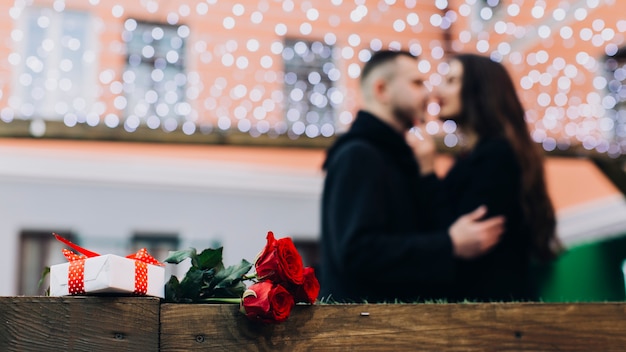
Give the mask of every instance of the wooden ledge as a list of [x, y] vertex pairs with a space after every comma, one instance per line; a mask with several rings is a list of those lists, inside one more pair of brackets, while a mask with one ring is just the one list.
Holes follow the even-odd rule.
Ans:
[[146, 297], [102, 297], [88, 296], [66, 297], [49, 297], [0, 297], [0, 351], [6, 352], [11, 351], [110, 351], [114, 352], [125, 351], [159, 351], [159, 299]]
[[162, 303], [157, 298], [123, 297], [0, 297], [0, 351], [261, 351], [623, 351], [626, 344], [626, 302], [596, 303], [524, 303], [438, 304], [367, 304], [296, 306], [287, 321], [277, 325], [261, 325], [250, 322], [239, 312], [237, 305], [173, 304]]
[[345, 305], [297, 306], [287, 321], [277, 325], [260, 325], [251, 323], [239, 313], [237, 306], [191, 305], [162, 304], [161, 309], [161, 351], [186, 351], [199, 350], [222, 351], [584, 351], [622, 351], [626, 345], [626, 303], [590, 303], [568, 304], [528, 303], [494, 303], [490, 304], [413, 304], [383, 305], [367, 304]]

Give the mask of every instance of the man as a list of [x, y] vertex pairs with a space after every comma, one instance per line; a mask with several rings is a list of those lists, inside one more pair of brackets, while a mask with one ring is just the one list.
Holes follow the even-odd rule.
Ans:
[[423, 119], [428, 95], [416, 58], [406, 51], [382, 51], [374, 54], [362, 70], [360, 86], [364, 103], [349, 131], [338, 139], [328, 152], [324, 167], [327, 172], [322, 200], [321, 283], [321, 297], [331, 300], [359, 302], [365, 300], [370, 302], [391, 301], [413, 301], [445, 298], [446, 288], [454, 276], [454, 257], [472, 258], [485, 252], [493, 246], [502, 232], [504, 219], [500, 217], [479, 221], [486, 213], [484, 206], [458, 219], [447, 231], [437, 230], [436, 218], [438, 214], [432, 205], [434, 194], [429, 185], [429, 176], [422, 176], [414, 155], [405, 138], [405, 134]]

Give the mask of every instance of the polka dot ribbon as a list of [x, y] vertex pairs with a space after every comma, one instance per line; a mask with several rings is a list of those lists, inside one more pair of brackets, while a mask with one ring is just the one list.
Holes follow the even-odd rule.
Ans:
[[133, 254], [127, 256], [127, 258], [135, 260], [135, 287], [134, 294], [144, 295], [147, 293], [148, 277], [147, 278], [148, 269], [147, 265], [149, 264], [158, 265], [162, 266], [163, 264], [159, 262], [147, 252], [146, 248], [141, 248], [137, 253]]
[[[84, 282], [84, 267], [85, 259], [92, 257], [99, 256], [99, 254], [90, 251], [83, 248], [56, 234], [53, 234], [58, 240], [66, 244], [75, 250], [83, 254], [77, 254], [67, 249], [62, 250], [64, 255], [69, 262], [68, 279], [68, 288], [69, 294], [73, 295], [85, 293]], [[146, 248], [142, 248], [136, 253], [126, 256], [126, 258], [133, 259], [135, 263], [135, 281], [134, 294], [143, 295], [147, 294], [148, 278], [148, 264], [161, 266], [165, 265], [158, 261], [148, 253]]]
[[70, 295], [73, 295], [85, 293], [84, 284], [84, 265], [86, 256], [82, 255], [78, 255], [71, 251], [66, 249], [62, 249], [64, 256], [68, 259], [69, 263], [68, 276], [68, 290]]

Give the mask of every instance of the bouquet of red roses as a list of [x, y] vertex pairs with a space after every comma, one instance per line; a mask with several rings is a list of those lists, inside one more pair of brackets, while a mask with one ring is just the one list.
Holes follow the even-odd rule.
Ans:
[[287, 237], [276, 240], [271, 230], [267, 236], [267, 244], [255, 261], [256, 277], [257, 282], [250, 286], [243, 294], [241, 304], [241, 310], [249, 319], [266, 323], [277, 323], [286, 320], [290, 314], [291, 310], [296, 303], [303, 303], [314, 304], [319, 293], [320, 287], [312, 267], [304, 267], [301, 257], [291, 239]]
[[[194, 249], [173, 252], [164, 262], [178, 264], [189, 257], [192, 265], [181, 282], [173, 275], [165, 286], [165, 300], [169, 302], [182, 303], [240, 303], [240, 309], [250, 320], [265, 323], [278, 323], [287, 319], [295, 303], [315, 304], [320, 287], [312, 267], [304, 267], [301, 257], [290, 238], [275, 239], [271, 230], [267, 235], [267, 244], [253, 264], [245, 260], [236, 265], [224, 267], [222, 260], [222, 248], [205, 250], [198, 254]], [[248, 276], [247, 272], [255, 266], [256, 274]], [[255, 281], [248, 288], [243, 282], [247, 280]]]

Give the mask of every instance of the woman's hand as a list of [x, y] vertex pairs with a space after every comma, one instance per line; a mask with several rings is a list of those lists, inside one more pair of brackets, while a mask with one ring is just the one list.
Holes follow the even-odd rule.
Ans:
[[414, 128], [407, 132], [405, 136], [407, 143], [412, 149], [415, 157], [420, 166], [420, 173], [423, 175], [427, 175], [434, 172], [434, 163], [436, 152], [436, 147], [433, 139], [431, 135], [423, 133], [418, 128]]

